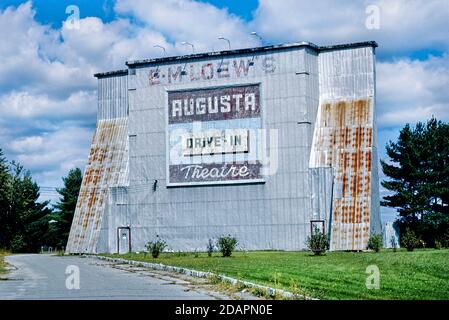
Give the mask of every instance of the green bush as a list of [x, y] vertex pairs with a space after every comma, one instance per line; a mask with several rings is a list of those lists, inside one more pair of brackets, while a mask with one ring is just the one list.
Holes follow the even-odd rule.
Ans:
[[14, 253], [22, 253], [27, 251], [27, 245], [25, 240], [22, 234], [16, 234], [11, 242], [11, 251]]
[[319, 228], [315, 226], [314, 231], [311, 236], [308, 237], [306, 243], [308, 249], [312, 251], [315, 255], [321, 255], [326, 252], [329, 248], [329, 241], [328, 236], [323, 233]]
[[145, 247], [147, 248], [148, 252], [150, 252], [153, 258], [158, 258], [161, 252], [167, 247], [167, 243], [163, 240], [159, 238], [159, 236], [158, 235], [156, 241], [149, 241]]
[[402, 246], [406, 248], [408, 252], [409, 251], [412, 251], [421, 244], [420, 243], [419, 239], [416, 236], [414, 232], [409, 229], [408, 228], [404, 234], [403, 234], [401, 238]]
[[439, 250], [440, 249], [442, 248], [442, 245], [440, 241], [436, 240], [435, 241], [435, 249]]
[[380, 251], [380, 250], [383, 246], [382, 238], [381, 235], [377, 234], [373, 234], [369, 239], [368, 244], [368, 249], [370, 249], [376, 252], [376, 253]]
[[235, 249], [238, 243], [237, 239], [235, 238], [230, 235], [226, 236], [221, 236], [219, 237], [217, 242], [217, 246], [223, 257], [230, 257], [232, 253]]

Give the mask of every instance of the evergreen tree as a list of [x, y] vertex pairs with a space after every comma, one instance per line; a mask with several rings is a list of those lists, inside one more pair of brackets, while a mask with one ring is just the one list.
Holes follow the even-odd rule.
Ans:
[[52, 211], [48, 206], [49, 202], [45, 201], [41, 203], [38, 200], [40, 196], [38, 185], [32, 179], [30, 172], [24, 170], [22, 166], [16, 163], [12, 162], [12, 166], [13, 172], [12, 177], [11, 200], [10, 199], [11, 215], [10, 226], [13, 236], [10, 247], [13, 252], [37, 252], [42, 246], [47, 244], [44, 241], [44, 236], [48, 231], [48, 217]]
[[56, 224], [57, 234], [57, 244], [61, 247], [66, 245], [68, 238], [74, 214], [76, 208], [77, 200], [82, 182], [82, 171], [78, 168], [70, 170], [67, 176], [63, 177], [64, 187], [56, 190], [61, 196], [58, 203], [54, 206], [56, 210], [54, 217], [57, 222]]
[[418, 123], [413, 129], [407, 124], [401, 131], [397, 142], [389, 142], [386, 148], [387, 154], [390, 159], [390, 163], [381, 161], [383, 171], [389, 179], [381, 183], [384, 187], [394, 193], [385, 197], [381, 205], [397, 208], [400, 217], [398, 221], [401, 231], [408, 229], [412, 230], [422, 239], [430, 245], [434, 244], [435, 240], [445, 241], [444, 237], [449, 227], [449, 125], [433, 118], [426, 123]]
[[48, 231], [48, 219], [51, 215], [52, 210], [48, 206], [48, 202], [38, 203], [39, 193], [39, 188], [33, 180], [29, 171], [25, 171], [20, 164], [13, 162], [9, 164], [4, 157], [0, 149], [0, 247], [10, 249], [14, 252], [35, 252], [39, 250], [42, 245], [46, 245], [45, 240], [45, 235]]
[[11, 240], [11, 230], [9, 230], [9, 226], [8, 222], [10, 218], [9, 216], [10, 210], [10, 180], [9, 167], [6, 159], [4, 156], [2, 149], [0, 149], [0, 248], [8, 248]]

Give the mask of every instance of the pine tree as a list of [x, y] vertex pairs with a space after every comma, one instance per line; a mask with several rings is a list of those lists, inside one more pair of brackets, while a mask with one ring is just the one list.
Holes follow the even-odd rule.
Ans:
[[48, 207], [49, 201], [39, 202], [38, 200], [40, 196], [38, 185], [33, 180], [30, 172], [25, 170], [21, 165], [15, 162], [8, 163], [0, 148], [0, 248], [10, 249], [14, 252], [35, 252], [39, 250], [42, 245], [47, 245], [45, 234], [48, 234], [49, 225], [48, 221], [52, 214], [52, 210]]
[[64, 187], [56, 190], [61, 196], [58, 203], [54, 207], [56, 210], [54, 218], [57, 222], [57, 242], [59, 247], [65, 246], [67, 242], [70, 231], [71, 225], [76, 207], [78, 197], [82, 182], [82, 171], [78, 168], [70, 170], [67, 176], [63, 177]]
[[8, 248], [11, 240], [11, 231], [9, 228], [8, 222], [10, 218], [9, 216], [10, 210], [10, 180], [9, 167], [6, 159], [4, 156], [2, 149], [0, 149], [0, 248]]
[[13, 232], [13, 237], [11, 243], [11, 249], [15, 252], [37, 252], [42, 245], [46, 245], [44, 236], [48, 231], [48, 218], [51, 214], [52, 210], [48, 207], [49, 201], [37, 202], [40, 196], [38, 184], [33, 181], [30, 171], [25, 171], [21, 165], [14, 162], [12, 162], [13, 173], [12, 177], [11, 200], [11, 216], [14, 218], [10, 221], [11, 229]]
[[397, 142], [389, 142], [386, 149], [390, 162], [381, 161], [383, 171], [389, 179], [382, 182], [383, 186], [393, 193], [383, 198], [382, 205], [396, 208], [400, 216], [398, 223], [402, 232], [406, 229], [412, 230], [421, 238], [431, 245], [437, 240], [444, 241], [443, 237], [449, 226], [449, 125], [433, 118], [425, 124], [419, 122], [413, 129], [408, 124], [402, 129]]

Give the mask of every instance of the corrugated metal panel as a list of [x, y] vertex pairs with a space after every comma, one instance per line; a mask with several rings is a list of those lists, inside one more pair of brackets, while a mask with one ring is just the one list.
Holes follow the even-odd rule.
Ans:
[[96, 252], [106, 204], [108, 197], [108, 191], [110, 187], [123, 186], [129, 185], [129, 173], [128, 120], [127, 85], [126, 76], [104, 78], [99, 80], [98, 104], [99, 108], [97, 126], [92, 142], [88, 161], [86, 166], [69, 237], [66, 250], [70, 253]]
[[335, 169], [334, 196], [332, 208], [331, 250], [365, 250], [370, 234], [373, 192], [372, 188], [373, 170], [374, 89], [374, 57], [372, 48], [363, 48], [359, 49], [320, 53], [319, 63], [320, 73], [320, 103], [314, 133], [314, 137], [310, 161], [311, 168], [324, 167], [331, 167]]
[[331, 219], [332, 205], [333, 193], [334, 173], [334, 169], [331, 167], [321, 167], [319, 168], [312, 168], [309, 170], [310, 176], [310, 181], [312, 209], [312, 214], [309, 220], [320, 221], [325, 221], [325, 230], [328, 235], [331, 228]]
[[124, 76], [116, 76], [99, 79], [98, 84], [98, 111], [97, 120], [120, 118], [128, 117], [129, 112], [128, 103], [128, 78], [125, 74]]

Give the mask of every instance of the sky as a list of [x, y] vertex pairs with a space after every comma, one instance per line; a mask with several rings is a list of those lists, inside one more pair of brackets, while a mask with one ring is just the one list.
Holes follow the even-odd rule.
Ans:
[[[96, 82], [92, 75], [97, 72], [124, 68], [124, 61], [162, 56], [163, 51], [153, 45], [164, 45], [169, 55], [188, 54], [191, 48], [181, 45], [184, 40], [194, 43], [197, 52], [226, 49], [227, 44], [217, 39], [220, 35], [230, 39], [233, 48], [239, 48], [299, 41], [309, 41], [319, 45], [326, 45], [371, 40], [377, 41], [377, 112], [380, 158], [386, 160], [385, 146], [389, 140], [395, 140], [401, 128], [407, 123], [413, 124], [434, 117], [445, 121], [449, 120], [449, 3], [445, 0], [314, 0], [223, 0], [198, 1], [188, 0], [36, 0], [32, 1], [0, 0], [0, 146], [10, 160], [18, 161], [31, 171], [35, 180], [43, 187], [42, 197], [55, 199], [54, 193], [45, 187], [61, 187], [61, 178], [73, 167], [84, 168], [87, 158], [96, 120]], [[70, 5], [78, 6], [80, 19], [78, 28], [72, 28]], [[374, 28], [366, 25], [374, 9], [379, 19]], [[382, 208], [383, 220], [394, 220], [394, 211]], [[249, 34], [256, 30], [263, 41]], [[381, 186], [381, 195], [387, 193]]]

